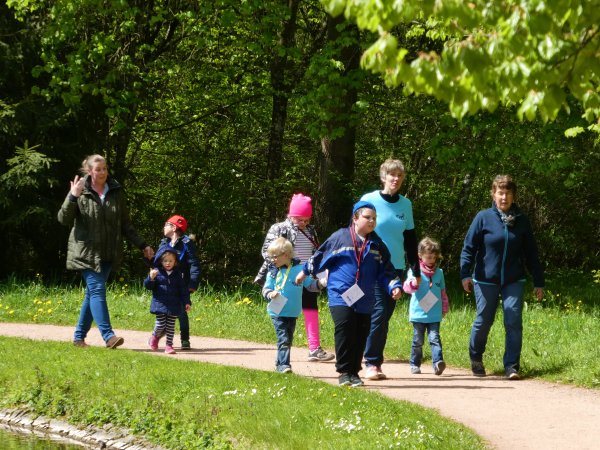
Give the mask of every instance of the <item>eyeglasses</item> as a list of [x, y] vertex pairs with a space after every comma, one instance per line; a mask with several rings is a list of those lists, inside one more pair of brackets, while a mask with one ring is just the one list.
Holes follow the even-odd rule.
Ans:
[[292, 217], [292, 219], [294, 222], [307, 224], [310, 223], [311, 219], [312, 218], [304, 218], [296, 217]]
[[269, 256], [273, 259], [276, 259], [282, 256], [286, 255], [286, 253], [280, 253], [276, 255], [271, 255]]
[[376, 216], [364, 215], [362, 215], [360, 216], [368, 221], [376, 222], [375, 221], [377, 220]]
[[175, 227], [175, 225], [171, 224], [173, 223], [167, 222], [164, 225], [164, 227]]

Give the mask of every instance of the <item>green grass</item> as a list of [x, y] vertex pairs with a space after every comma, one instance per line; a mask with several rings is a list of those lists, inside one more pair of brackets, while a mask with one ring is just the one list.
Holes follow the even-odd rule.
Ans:
[[101, 426], [108, 423], [127, 428], [153, 442], [172, 449], [221, 448], [279, 448], [294, 449], [317, 448], [364, 448], [365, 443], [374, 448], [433, 449], [484, 448], [482, 441], [472, 431], [431, 411], [406, 402], [392, 400], [372, 392], [333, 386], [303, 377], [162, 358], [130, 351], [109, 352], [100, 348], [78, 349], [65, 342], [37, 342], [21, 339], [0, 337], [0, 407], [25, 406], [35, 413], [79, 424]]
[[[569, 272], [548, 277], [546, 296], [541, 303], [528, 296], [524, 313], [524, 341], [521, 361], [523, 376], [593, 388], [600, 388], [600, 348], [596, 345], [600, 312], [598, 301], [598, 275]], [[205, 287], [193, 295], [193, 308], [190, 318], [191, 334], [241, 339], [274, 344], [274, 332], [257, 287], [248, 285], [231, 290]], [[39, 280], [22, 283], [12, 280], [0, 285], [0, 321], [49, 323], [75, 326], [83, 292], [82, 288], [47, 286]], [[450, 300], [450, 312], [442, 323], [441, 332], [445, 359], [450, 366], [469, 368], [468, 344], [471, 325], [475, 314], [473, 297], [463, 294], [458, 280], [447, 277], [447, 283]], [[118, 280], [110, 285], [108, 296], [112, 321], [115, 328], [152, 331], [154, 317], [148, 313], [150, 294], [137, 283], [128, 283], [124, 280]], [[402, 297], [392, 318], [385, 358], [406, 361], [410, 353], [412, 326], [407, 319], [408, 296]], [[504, 333], [500, 311], [491, 332], [485, 357], [487, 371], [503, 374]], [[333, 349], [333, 327], [324, 295], [320, 300], [321, 339], [325, 347]], [[302, 315], [296, 328], [294, 345], [307, 347]], [[430, 357], [427, 344], [424, 357]]]

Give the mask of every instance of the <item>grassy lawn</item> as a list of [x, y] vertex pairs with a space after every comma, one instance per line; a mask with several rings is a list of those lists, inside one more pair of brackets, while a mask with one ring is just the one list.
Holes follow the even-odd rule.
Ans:
[[[480, 440], [469, 430], [430, 411], [407, 403], [390, 400], [371, 392], [343, 389], [300, 377], [158, 358], [128, 351], [109, 352], [93, 347], [83, 352], [67, 343], [41, 343], [0, 337], [0, 404], [4, 407], [24, 404], [38, 413], [79, 423], [101, 425], [108, 422], [131, 428], [138, 434], [170, 448], [360, 448], [368, 441], [373, 447], [428, 448], [482, 448]], [[522, 357], [522, 371], [524, 376], [594, 388], [600, 387], [600, 350], [596, 344], [600, 311], [597, 301], [598, 277], [567, 274], [549, 278], [547, 294], [542, 304], [528, 297], [524, 314], [524, 345]], [[257, 288], [253, 286], [242, 286], [232, 290], [205, 287], [193, 295], [191, 334], [243, 339], [274, 344], [274, 333]], [[47, 286], [39, 280], [21, 283], [13, 280], [0, 285], [0, 321], [75, 325], [83, 292], [82, 286]], [[469, 332], [474, 315], [473, 300], [462, 293], [456, 280], [448, 280], [451, 310], [443, 322], [441, 332], [446, 360], [451, 366], [467, 368]], [[150, 296], [139, 284], [117, 279], [110, 287], [108, 296], [114, 328], [151, 331], [154, 317], [148, 312]], [[409, 356], [412, 327], [407, 320], [407, 296], [398, 303], [391, 325], [386, 355], [389, 359], [406, 360]], [[502, 317], [500, 312], [491, 333], [485, 360], [487, 370], [501, 374], [504, 343]], [[326, 304], [322, 297], [320, 321], [323, 346], [333, 348], [333, 326]], [[295, 345], [307, 345], [301, 318], [295, 337]]]
[[[600, 348], [596, 345], [600, 312], [598, 300], [598, 278], [590, 274], [567, 273], [548, 277], [546, 295], [543, 302], [536, 302], [531, 294], [527, 299], [523, 316], [524, 328], [524, 342], [521, 362], [523, 376], [594, 388], [600, 387]], [[231, 290], [204, 287], [192, 296], [193, 308], [190, 317], [191, 334], [198, 335], [234, 338], [275, 344], [272, 325], [265, 311], [265, 304], [255, 286], [247, 285]], [[13, 281], [0, 285], [0, 321], [48, 323], [75, 326], [83, 293], [82, 287], [47, 286], [37, 280], [33, 282], [20, 283]], [[468, 345], [470, 330], [474, 316], [474, 300], [462, 292], [458, 280], [447, 277], [450, 311], [442, 323], [441, 334], [446, 362], [453, 367], [469, 367]], [[148, 311], [151, 295], [141, 287], [139, 282], [132, 283], [118, 278], [110, 287], [108, 296], [113, 326], [118, 329], [152, 330], [154, 317]], [[386, 354], [386, 358], [406, 361], [410, 353], [412, 326], [407, 319], [408, 295], [399, 301], [391, 322]], [[503, 374], [502, 358], [504, 349], [504, 333], [500, 311], [490, 336], [484, 362], [488, 371]], [[321, 335], [323, 346], [333, 349], [333, 326], [324, 295], [320, 307]], [[306, 347], [306, 339], [302, 316], [300, 316], [293, 344]], [[429, 349], [426, 343], [424, 365], [429, 362]]]
[[341, 388], [303, 377], [161, 358], [129, 351], [107, 351], [101, 348], [78, 349], [65, 342], [36, 342], [13, 338], [0, 338], [2, 353], [0, 360], [0, 407], [25, 406], [36, 413], [81, 424], [101, 426], [110, 423], [127, 428], [153, 442], [174, 449], [219, 448], [277, 448], [296, 449], [363, 448], [367, 441], [372, 448], [457, 449], [485, 448], [479, 438], [470, 430], [427, 409], [358, 389]]

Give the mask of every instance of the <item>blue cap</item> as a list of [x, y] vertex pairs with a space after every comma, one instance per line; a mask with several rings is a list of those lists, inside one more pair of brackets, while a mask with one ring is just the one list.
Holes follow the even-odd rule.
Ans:
[[357, 212], [356, 211], [362, 208], [367, 208], [376, 211], [376, 210], [375, 206], [371, 203], [367, 201], [361, 201], [363, 200], [356, 202], [353, 207], [352, 213], [353, 215]]

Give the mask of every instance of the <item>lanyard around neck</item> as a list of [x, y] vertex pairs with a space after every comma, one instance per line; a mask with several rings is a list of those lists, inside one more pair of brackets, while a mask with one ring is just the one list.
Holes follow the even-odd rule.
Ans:
[[292, 266], [291, 262], [287, 269], [283, 278], [282, 282], [279, 285], [276, 281], [275, 286], [275, 290], [278, 291], [282, 292], [288, 278]]
[[299, 228], [298, 227], [298, 231], [300, 231], [311, 243], [316, 250], [319, 246], [318, 241], [308, 234], [303, 230]]
[[365, 237], [362, 243], [360, 250], [358, 248], [358, 244], [355, 230], [353, 224], [350, 227], [350, 232], [353, 244], [354, 250], [354, 255], [357, 262], [357, 268], [355, 281], [358, 283], [361, 263], [364, 257], [365, 249], [366, 251], [367, 238]]

